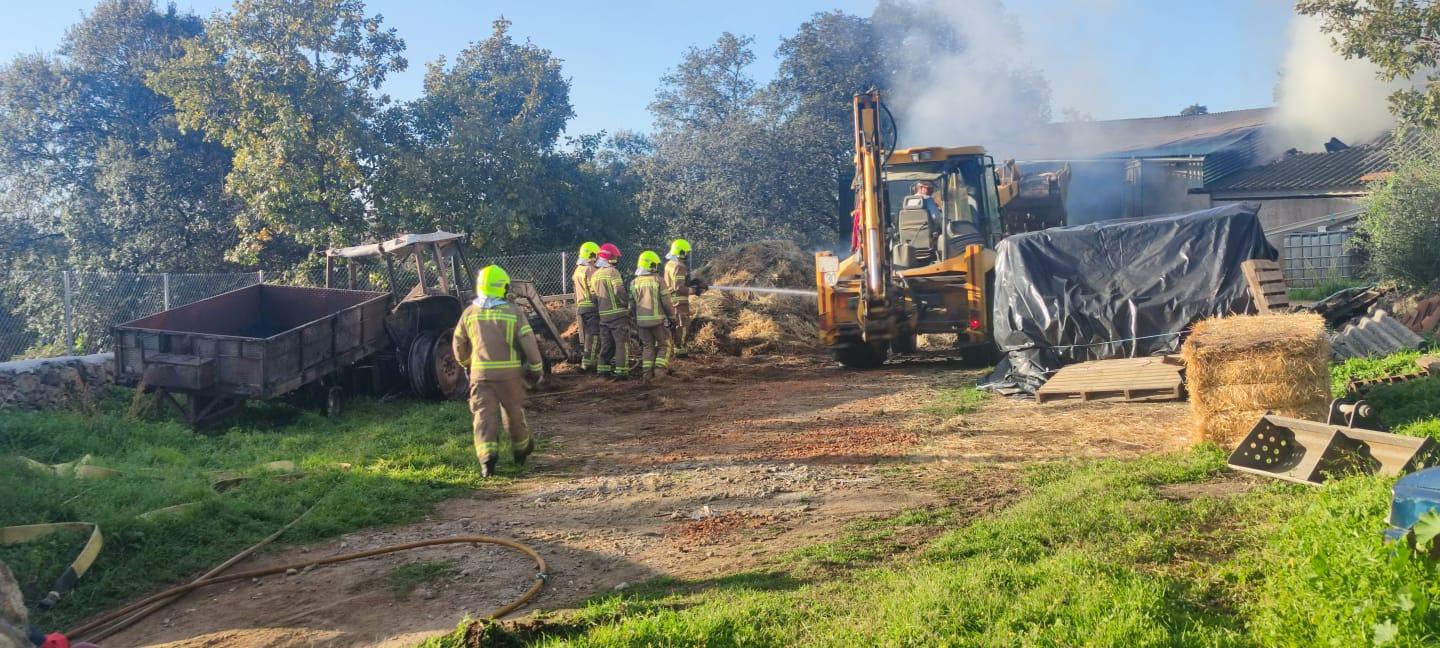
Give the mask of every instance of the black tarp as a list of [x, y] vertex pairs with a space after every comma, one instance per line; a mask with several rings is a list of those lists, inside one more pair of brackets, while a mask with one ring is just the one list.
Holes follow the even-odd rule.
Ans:
[[980, 387], [1003, 393], [1032, 393], [1063, 365], [1089, 360], [1153, 355], [1177, 352], [1182, 331], [1201, 319], [1253, 310], [1241, 263], [1250, 259], [1277, 259], [1278, 252], [1266, 242], [1255, 204], [1241, 203], [1189, 213], [1135, 220], [1111, 221], [1010, 236], [999, 244], [993, 305], [995, 339], [1006, 356]]

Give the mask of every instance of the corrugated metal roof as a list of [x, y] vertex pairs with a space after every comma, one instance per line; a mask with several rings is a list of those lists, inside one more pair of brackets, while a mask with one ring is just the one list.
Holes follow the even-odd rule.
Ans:
[[1374, 313], [1347, 326], [1332, 338], [1332, 358], [1340, 362], [1349, 358], [1372, 357], [1382, 357], [1399, 351], [1418, 348], [1424, 340], [1391, 316], [1384, 310], [1376, 310]]
[[1263, 108], [1184, 116], [1172, 116], [1117, 120], [1053, 123], [1030, 130], [1022, 141], [1010, 143], [995, 153], [1022, 161], [1057, 160], [1114, 159], [1205, 155], [1234, 145], [1266, 125], [1273, 114], [1273, 108]]
[[1365, 145], [1355, 146], [1331, 153], [1308, 153], [1291, 155], [1270, 164], [1221, 177], [1218, 181], [1207, 184], [1206, 189], [1213, 193], [1227, 193], [1261, 191], [1328, 191], [1361, 190], [1365, 182], [1361, 178], [1367, 174], [1388, 170], [1392, 167], [1386, 148], [1390, 140], [1388, 136]]

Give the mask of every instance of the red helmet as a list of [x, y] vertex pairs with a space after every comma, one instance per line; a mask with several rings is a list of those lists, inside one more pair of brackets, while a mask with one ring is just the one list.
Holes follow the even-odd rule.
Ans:
[[598, 256], [610, 262], [613, 262], [621, 257], [621, 253], [618, 247], [611, 243], [607, 243], [601, 244]]

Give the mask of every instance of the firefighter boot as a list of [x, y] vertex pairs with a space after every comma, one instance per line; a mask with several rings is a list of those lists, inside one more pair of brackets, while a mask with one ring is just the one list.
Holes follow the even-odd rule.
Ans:
[[493, 476], [496, 471], [497, 458], [492, 456], [481, 464], [481, 476], [485, 478]]
[[521, 466], [525, 465], [527, 458], [535, 450], [535, 443], [533, 437], [526, 440], [523, 446], [513, 448], [513, 457], [516, 464]]

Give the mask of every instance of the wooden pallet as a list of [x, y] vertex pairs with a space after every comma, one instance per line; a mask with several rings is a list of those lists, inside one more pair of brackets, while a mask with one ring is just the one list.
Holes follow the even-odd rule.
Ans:
[[1252, 297], [1257, 308], [1261, 313], [1272, 312], [1290, 312], [1290, 306], [1287, 283], [1277, 262], [1265, 260], [1249, 260], [1242, 263], [1242, 269], [1246, 277]]
[[1159, 401], [1178, 400], [1182, 398], [1181, 367], [1158, 357], [1146, 357], [1085, 362], [1065, 367], [1058, 372], [1037, 391], [1036, 400], [1040, 403], [1077, 399], [1083, 402], [1105, 399], [1131, 401]]

